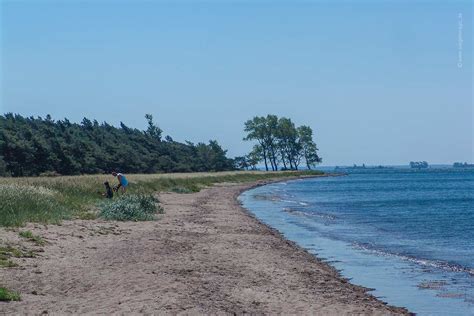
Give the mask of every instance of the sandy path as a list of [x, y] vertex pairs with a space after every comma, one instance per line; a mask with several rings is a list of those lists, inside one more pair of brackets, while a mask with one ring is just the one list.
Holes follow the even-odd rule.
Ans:
[[[333, 269], [284, 239], [277, 233], [263, 225], [243, 211], [234, 198], [249, 185], [232, 185], [228, 184], [207, 189], [195, 194], [181, 194], [167, 193], [159, 195], [166, 213], [154, 222], [123, 223], [96, 221], [65, 221], [62, 226], [51, 225], [47, 227], [31, 224], [26, 228], [44, 237], [48, 242], [40, 256], [32, 259], [16, 259], [21, 268], [0, 269], [0, 284], [21, 292], [23, 301], [19, 302], [0, 303], [0, 313], [80, 313], [103, 314], [119, 313], [174, 314], [179, 313], [190, 314], [265, 313], [338, 315], [345, 314], [405, 314], [405, 310], [384, 305], [361, 288], [342, 280]], [[0, 240], [26, 244], [17, 238], [19, 233], [0, 229]]]

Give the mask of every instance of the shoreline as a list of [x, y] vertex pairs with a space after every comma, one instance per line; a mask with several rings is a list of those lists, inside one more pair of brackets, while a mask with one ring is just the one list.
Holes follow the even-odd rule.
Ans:
[[[237, 198], [244, 191], [270, 183], [287, 181], [307, 177], [291, 177], [283, 179], [258, 181], [244, 184], [221, 183], [192, 194], [160, 193], [159, 197], [166, 212], [155, 222], [114, 222], [98, 220], [89, 221], [85, 220], [64, 221], [62, 225], [29, 224], [20, 230], [28, 229], [43, 237], [47, 243], [37, 257], [18, 259], [20, 268], [2, 269], [2, 284], [22, 294], [22, 302], [0, 302], [0, 313], [112, 313], [219, 314], [237, 313], [268, 314], [280, 313], [305, 314], [312, 313], [328, 315], [353, 314], [408, 315], [407, 309], [390, 306], [368, 293], [368, 289], [351, 284], [332, 267], [281, 235], [278, 231], [261, 222], [240, 204]], [[32, 247], [18, 237], [18, 232], [1, 228], [0, 238], [25, 247]]]
[[291, 181], [302, 179], [314, 178], [329, 177], [345, 176], [345, 173], [326, 173], [323, 175], [290, 177], [285, 179], [267, 180], [259, 180], [245, 188], [240, 189], [234, 198], [235, 201], [246, 215], [253, 219], [261, 225], [265, 226], [269, 230], [296, 250], [305, 252], [310, 258], [315, 260], [318, 265], [325, 265], [335, 273], [336, 277], [342, 280], [342, 282], [361, 289], [373, 299], [381, 303], [387, 307], [404, 315], [416, 315], [410, 312], [404, 307], [394, 306], [387, 303], [369, 293], [373, 289], [350, 283], [350, 280], [342, 276], [339, 271], [328, 263], [324, 262], [316, 255], [311, 253], [293, 241], [288, 239], [277, 229], [261, 221], [252, 213], [242, 205], [238, 198], [243, 193], [252, 189], [270, 184]]

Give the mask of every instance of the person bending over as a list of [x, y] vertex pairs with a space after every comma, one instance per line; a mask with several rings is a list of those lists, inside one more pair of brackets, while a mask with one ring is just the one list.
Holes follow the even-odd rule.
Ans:
[[114, 187], [115, 191], [118, 191], [120, 187], [121, 189], [122, 187], [122, 192], [125, 193], [128, 185], [128, 181], [124, 175], [122, 173], [112, 172], [112, 175], [118, 179], [119, 183], [115, 188]]

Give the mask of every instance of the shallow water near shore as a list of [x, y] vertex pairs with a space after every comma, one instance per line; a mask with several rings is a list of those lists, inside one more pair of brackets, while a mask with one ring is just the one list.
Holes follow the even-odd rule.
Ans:
[[374, 289], [371, 293], [391, 305], [402, 306], [420, 315], [474, 315], [474, 169], [432, 169], [422, 170], [400, 169], [352, 170], [347, 176], [297, 180], [271, 184], [244, 192], [239, 198], [245, 208], [266, 224], [277, 229], [285, 236], [340, 270], [342, 275], [350, 279], [352, 283]]

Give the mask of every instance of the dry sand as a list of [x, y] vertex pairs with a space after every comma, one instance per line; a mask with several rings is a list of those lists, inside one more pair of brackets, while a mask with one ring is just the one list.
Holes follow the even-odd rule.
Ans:
[[[26, 228], [48, 240], [37, 258], [14, 259], [21, 266], [17, 268], [0, 269], [0, 284], [21, 292], [22, 302], [0, 302], [0, 313], [57, 314], [71, 313], [108, 314], [144, 313], [149, 314], [298, 314], [337, 315], [350, 314], [393, 315], [408, 314], [405, 309], [388, 306], [367, 293], [366, 289], [353, 285], [341, 278], [334, 269], [285, 239], [277, 232], [259, 222], [240, 207], [236, 199], [239, 193], [256, 184], [224, 184], [192, 194], [163, 193], [159, 196], [166, 213], [153, 222], [64, 221], [62, 226], [29, 224]], [[31, 243], [19, 239], [18, 232], [0, 229], [1, 241], [34, 248]]]

